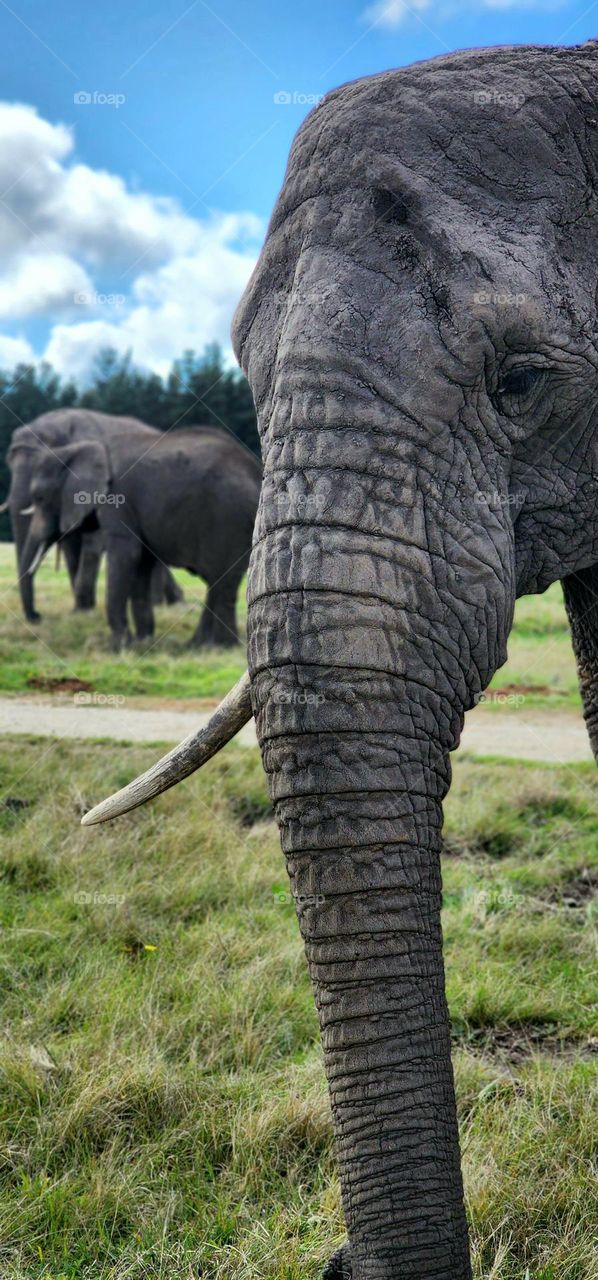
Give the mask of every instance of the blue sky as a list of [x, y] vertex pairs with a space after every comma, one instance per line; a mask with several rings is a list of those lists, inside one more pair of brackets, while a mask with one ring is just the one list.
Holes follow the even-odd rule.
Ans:
[[[595, 34], [598, 2], [555, 0], [305, 0], [293, 5], [269, 0], [107, 0], [85, 6], [71, 0], [0, 0], [0, 36], [4, 52], [0, 125], [0, 235], [4, 276], [0, 276], [0, 365], [9, 366], [18, 357], [47, 355], [64, 372], [85, 378], [98, 347], [109, 340], [122, 350], [131, 347], [138, 362], [163, 370], [184, 346], [200, 347], [213, 336], [225, 342], [231, 313], [254, 261], [281, 180], [291, 138], [313, 99], [341, 82], [458, 48], [505, 43], [579, 43]], [[292, 96], [292, 102], [275, 102], [280, 93]]]

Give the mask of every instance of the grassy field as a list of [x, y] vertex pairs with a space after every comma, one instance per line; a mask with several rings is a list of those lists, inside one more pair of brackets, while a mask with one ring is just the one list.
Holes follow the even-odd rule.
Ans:
[[[13, 546], [0, 543], [0, 691], [21, 692], [29, 690], [31, 679], [88, 681], [98, 693], [122, 696], [149, 695], [155, 698], [221, 698], [244, 671], [247, 662], [243, 646], [201, 654], [187, 648], [197, 623], [205, 594], [204, 583], [184, 571], [174, 571], [185, 593], [185, 602], [172, 607], [162, 606], [155, 610], [156, 628], [154, 639], [116, 655], [110, 652], [109, 634], [104, 607], [104, 565], [100, 575], [97, 609], [90, 613], [73, 613], [72, 596], [64, 563], [56, 573], [53, 553], [49, 553], [36, 576], [36, 605], [43, 618], [41, 624], [29, 625], [22, 616], [16, 579]], [[238, 613], [242, 627], [246, 616], [244, 590], [239, 594]]]
[[[185, 649], [197, 622], [204, 593], [203, 583], [181, 570], [176, 575], [186, 593], [186, 603], [172, 608], [162, 607], [156, 611], [156, 633], [154, 640], [116, 656], [110, 653], [107, 625], [102, 605], [90, 615], [72, 614], [72, 599], [64, 567], [56, 574], [51, 552], [36, 576], [37, 601], [44, 618], [40, 626], [29, 626], [22, 617], [16, 583], [13, 547], [0, 543], [0, 651], [1, 689], [14, 693], [28, 690], [32, 679], [79, 679], [89, 681], [95, 690], [107, 695], [182, 698], [221, 697], [246, 667], [244, 648], [200, 654]], [[556, 584], [543, 596], [526, 598], [518, 602], [515, 625], [510, 638], [508, 663], [496, 674], [491, 687], [507, 691], [500, 697], [509, 699], [509, 686], [523, 687], [526, 705], [570, 706], [579, 704], [575, 668], [560, 586]], [[245, 603], [242, 591], [239, 600], [239, 617], [244, 626]], [[101, 579], [99, 599], [104, 599]]]
[[[0, 1048], [0, 1273], [4, 1280], [283, 1280], [313, 1280], [342, 1233], [328, 1110], [311, 993], [257, 751], [231, 747], [185, 785], [109, 827], [85, 831], [77, 824], [80, 812], [155, 758], [148, 748], [12, 741], [1, 751], [5, 796], [0, 818], [2, 1044]], [[447, 807], [444, 929], [467, 1197], [478, 1280], [596, 1280], [595, 1116], [598, 1034], [595, 1017], [596, 867], [598, 781], [592, 767], [553, 768], [461, 761]]]

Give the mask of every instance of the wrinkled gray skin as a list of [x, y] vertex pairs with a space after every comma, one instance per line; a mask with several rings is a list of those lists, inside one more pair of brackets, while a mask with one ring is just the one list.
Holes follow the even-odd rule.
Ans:
[[597, 46], [474, 50], [359, 81], [331, 92], [298, 132], [262, 255], [235, 317], [234, 343], [258, 407], [265, 473], [249, 574], [249, 664], [259, 739], [282, 837], [319, 1011], [349, 1242], [325, 1272], [358, 1280], [463, 1280], [471, 1274], [463, 1202], [440, 928], [441, 807], [464, 717], [504, 661], [515, 599], [564, 578], [594, 746], [598, 748], [596, 619], [598, 540], [596, 265]]
[[[107, 613], [115, 651], [130, 640], [126, 608], [130, 599], [137, 639], [144, 640], [155, 633], [150, 581], [156, 562], [182, 567], [204, 579], [209, 587], [205, 606], [191, 643], [197, 646], [229, 646], [237, 643], [236, 600], [239, 584], [247, 568], [261, 481], [261, 468], [254, 456], [225, 431], [204, 427], [150, 434], [148, 439], [129, 431], [111, 439], [109, 451], [96, 440], [84, 440], [49, 451], [36, 450], [30, 485], [34, 508], [23, 556], [24, 569], [30, 568], [41, 545], [49, 545], [82, 527], [92, 511], [101, 531], [107, 558]], [[93, 496], [93, 503], [81, 502], [81, 494]]]
[[[21, 514], [31, 506], [31, 477], [34, 459], [40, 449], [50, 451], [82, 439], [96, 438], [105, 443], [109, 451], [111, 439], [123, 433], [140, 440], [151, 441], [159, 432], [136, 419], [112, 416], [90, 410], [74, 409], [60, 409], [45, 414], [14, 431], [7, 459], [11, 474], [11, 482], [8, 502], [16, 552], [19, 587], [24, 615], [29, 622], [39, 623], [41, 616], [35, 608], [33, 576], [22, 570], [23, 553], [30, 525], [30, 516]], [[60, 538], [60, 549], [64, 556], [71, 583], [76, 611], [95, 608], [97, 579], [102, 551], [102, 537], [93, 513], [86, 525], [78, 527]], [[174, 603], [182, 599], [182, 593], [166, 566], [157, 566], [152, 586], [154, 603]]]

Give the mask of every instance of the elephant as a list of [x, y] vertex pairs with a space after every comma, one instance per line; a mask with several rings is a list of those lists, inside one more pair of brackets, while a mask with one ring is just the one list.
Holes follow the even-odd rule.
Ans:
[[[10, 491], [4, 506], [9, 509], [16, 551], [19, 586], [24, 617], [31, 623], [41, 622], [41, 616], [35, 608], [33, 574], [23, 572], [22, 558], [31, 519], [31, 473], [34, 459], [40, 450], [52, 450], [84, 438], [96, 437], [109, 447], [111, 439], [121, 433], [151, 442], [159, 434], [156, 429], [134, 418], [109, 415], [95, 411], [72, 408], [49, 411], [14, 431], [7, 456], [11, 477]], [[80, 526], [60, 538], [60, 549], [64, 554], [74, 598], [75, 609], [83, 611], [95, 608], [97, 579], [102, 551], [102, 537], [93, 515], [85, 526]], [[157, 566], [153, 583], [153, 602], [173, 604], [183, 600], [183, 593], [166, 566]]]
[[562, 579], [592, 748], [598, 760], [598, 498], [596, 181], [598, 168], [597, 41], [575, 47], [501, 47], [460, 52], [356, 81], [329, 93], [298, 130], [261, 255], [232, 323], [234, 347], [254, 393], [262, 443], [264, 475], [248, 579], [248, 671], [203, 730], [85, 817], [86, 826], [116, 816], [158, 794], [204, 763], [253, 713], [316, 996], [348, 1239], [324, 1269], [327, 1280], [466, 1280], [471, 1277], [442, 956], [440, 867], [442, 808], [464, 719], [505, 659], [515, 600]]
[[162, 433], [121, 432], [109, 442], [89, 438], [32, 454], [31, 490], [33, 512], [22, 557], [24, 571], [31, 573], [44, 551], [58, 539], [73, 536], [93, 518], [100, 528], [107, 555], [107, 612], [114, 652], [131, 640], [127, 622], [127, 604], [131, 601], [137, 640], [145, 640], [154, 634], [151, 580], [156, 565], [177, 565], [203, 578], [208, 586], [207, 600], [191, 643], [196, 647], [237, 645], [236, 600], [239, 585], [247, 567], [261, 484], [261, 467], [256, 457], [223, 429], [207, 427], [189, 427]]

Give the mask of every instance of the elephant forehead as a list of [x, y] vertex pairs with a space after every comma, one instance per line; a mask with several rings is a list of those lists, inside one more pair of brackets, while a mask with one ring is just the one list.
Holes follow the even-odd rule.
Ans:
[[571, 67], [556, 50], [523, 48], [483, 50], [467, 55], [454, 55], [359, 80], [330, 93], [307, 119], [294, 141], [285, 184], [285, 199], [279, 213], [312, 195], [346, 189], [351, 182], [384, 181], [409, 187], [410, 175], [426, 179], [424, 189], [433, 189], [439, 201], [445, 189], [466, 199], [467, 187], [484, 188], [497, 200], [527, 203], [532, 183], [535, 197], [567, 202], [567, 193], [579, 200], [579, 161], [573, 159], [569, 132], [582, 133], [584, 106], [591, 117], [591, 92], [571, 75]]

